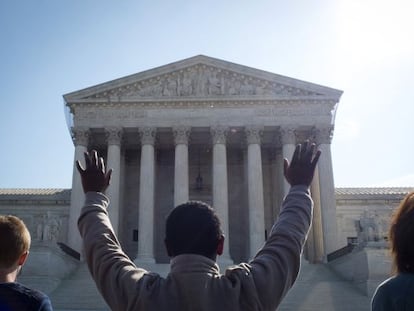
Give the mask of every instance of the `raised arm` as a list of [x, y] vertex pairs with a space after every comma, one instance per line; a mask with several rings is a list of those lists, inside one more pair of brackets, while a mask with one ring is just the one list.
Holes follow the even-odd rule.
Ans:
[[147, 272], [145, 269], [138, 269], [135, 265], [123, 251], [110, 223], [107, 210], [109, 203], [108, 198], [103, 194], [109, 185], [112, 170], [106, 171], [103, 159], [94, 150], [89, 153], [85, 153], [85, 169], [77, 160], [77, 167], [82, 179], [82, 183], [85, 194], [85, 203], [78, 221], [78, 227], [83, 240], [85, 257], [88, 266], [94, 280], [101, 294], [112, 310], [126, 310], [127, 306], [130, 301], [125, 297], [134, 297], [139, 295], [141, 286], [137, 284]]
[[321, 152], [316, 150], [315, 144], [310, 144], [307, 140], [305, 143], [297, 145], [290, 163], [286, 158], [284, 161], [284, 174], [286, 179], [292, 187], [283, 202], [278, 220], [274, 225], [264, 247], [260, 250], [251, 263], [252, 274], [257, 292], [257, 296], [263, 307], [263, 310], [275, 310], [281, 301], [293, 284], [298, 274], [300, 266], [300, 258], [302, 250], [311, 221], [313, 203], [309, 191], [309, 187], [312, 181], [316, 165], [320, 156]]
[[77, 168], [81, 176], [82, 183], [83, 189], [85, 193], [92, 191], [93, 192], [99, 192], [104, 193], [110, 183], [110, 179], [112, 171], [112, 169], [106, 172], [105, 166], [103, 158], [99, 157], [96, 150], [92, 150], [89, 154], [87, 151], [84, 155], [85, 159], [85, 168], [83, 168], [79, 160], [76, 163]]
[[319, 150], [315, 152], [316, 147], [314, 143], [310, 144], [307, 140], [303, 145], [299, 144], [296, 147], [290, 164], [286, 157], [284, 160], [284, 175], [287, 181], [291, 186], [300, 185], [304, 185], [309, 187], [312, 181], [314, 174], [315, 168], [321, 153], [321, 151]]

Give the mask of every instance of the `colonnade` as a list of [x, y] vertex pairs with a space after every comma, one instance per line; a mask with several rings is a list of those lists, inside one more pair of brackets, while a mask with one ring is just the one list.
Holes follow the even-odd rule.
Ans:
[[[312, 134], [322, 153], [311, 189], [315, 204], [313, 226], [308, 243], [307, 252], [314, 261], [326, 260], [326, 254], [338, 249], [336, 217], [336, 205], [332, 169], [330, 145], [332, 130], [328, 129], [315, 129]], [[138, 235], [138, 248], [136, 260], [143, 262], [155, 263], [154, 254], [154, 207], [155, 185], [155, 142], [157, 127], [144, 127], [139, 129], [139, 144], [141, 145], [138, 224], [139, 232], [146, 232]], [[250, 252], [249, 253], [251, 259], [264, 242], [265, 221], [261, 145], [262, 134], [264, 129], [260, 126], [246, 126], [244, 130], [247, 154], [248, 214]], [[212, 148], [212, 202], [222, 223], [224, 233], [229, 233], [228, 204], [227, 148], [226, 139], [229, 128], [222, 126], [214, 126], [210, 128]], [[111, 127], [105, 129], [107, 141], [107, 166], [115, 169], [107, 193], [111, 200], [111, 206], [109, 213], [114, 230], [118, 232], [119, 223], [120, 199], [122, 128]], [[172, 127], [175, 147], [174, 178], [174, 206], [186, 202], [189, 198], [189, 160], [188, 150], [191, 128], [183, 126]], [[77, 228], [77, 221], [84, 198], [81, 186], [80, 178], [75, 165], [74, 169], [70, 209], [68, 242], [69, 246], [80, 252], [82, 247], [80, 237]], [[293, 153], [297, 138], [294, 127], [282, 127], [279, 132], [282, 152], [283, 157], [290, 159]], [[72, 132], [75, 145], [75, 160], [83, 160], [83, 154], [88, 148], [89, 130], [85, 128], [73, 128]], [[222, 261], [230, 262], [229, 242], [232, 237], [226, 237]], [[283, 187], [285, 195], [289, 186], [286, 182]]]

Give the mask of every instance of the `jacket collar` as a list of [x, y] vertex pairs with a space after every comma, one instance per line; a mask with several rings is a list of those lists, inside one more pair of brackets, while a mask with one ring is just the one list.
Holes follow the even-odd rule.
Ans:
[[193, 254], [182, 254], [184, 255], [179, 255], [171, 259], [171, 269], [170, 273], [203, 273], [216, 274], [220, 274], [219, 267], [216, 262], [204, 256]]

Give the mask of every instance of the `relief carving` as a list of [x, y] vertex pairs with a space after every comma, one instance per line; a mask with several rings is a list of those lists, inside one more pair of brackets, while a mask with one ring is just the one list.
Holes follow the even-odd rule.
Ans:
[[266, 80], [224, 70], [210, 66], [202, 65], [196, 65], [190, 67], [141, 81], [132, 83], [123, 87], [119, 87], [110, 91], [105, 91], [91, 96], [91, 98], [108, 98], [112, 96], [119, 98], [144, 97], [158, 97], [156, 98], [185, 96], [194, 97], [240, 96], [314, 96], [320, 94], [302, 89], [281, 84], [274, 83]]

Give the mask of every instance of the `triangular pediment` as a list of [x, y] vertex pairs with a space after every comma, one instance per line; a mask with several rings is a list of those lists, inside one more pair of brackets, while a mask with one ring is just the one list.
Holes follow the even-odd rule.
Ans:
[[342, 92], [331, 88], [321, 86], [291, 78], [205, 56], [201, 55], [152, 69], [119, 79], [111, 81], [92, 87], [65, 95], [64, 97], [67, 103], [84, 101], [89, 102], [111, 99], [126, 101], [174, 99], [184, 99], [213, 98], [218, 100], [236, 98], [267, 99], [288, 98], [331, 99], [338, 100]]

